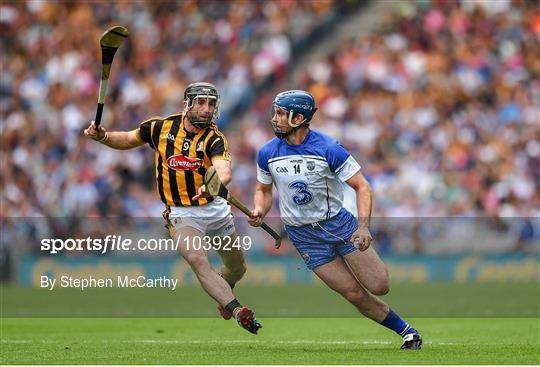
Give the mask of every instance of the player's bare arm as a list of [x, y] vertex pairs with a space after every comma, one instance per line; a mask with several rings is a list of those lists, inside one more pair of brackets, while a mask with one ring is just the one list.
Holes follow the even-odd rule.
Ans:
[[351, 241], [356, 247], [362, 251], [366, 250], [372, 243], [373, 239], [369, 229], [372, 207], [372, 193], [369, 184], [361, 172], [356, 172], [350, 179], [346, 181], [348, 185], [354, 189], [356, 193], [356, 197], [358, 212], [358, 222], [359, 220], [358, 230], [353, 233], [351, 237]]
[[232, 176], [231, 162], [230, 160], [220, 159], [212, 159], [212, 164], [216, 170], [216, 171], [221, 182], [226, 186], [231, 182]]
[[[212, 164], [216, 170], [216, 171], [221, 182], [226, 186], [229, 184], [232, 179], [231, 161], [223, 159], [215, 158], [217, 159], [212, 159]], [[191, 199], [196, 200], [200, 198], [209, 196], [206, 191], [205, 185], [202, 185], [198, 190], [197, 194]]]
[[107, 132], [105, 128], [101, 125], [96, 128], [94, 120], [91, 124], [87, 129], [84, 130], [84, 135], [91, 139], [95, 140], [103, 144], [115, 149], [124, 150], [130, 149], [141, 146], [145, 143], [139, 138], [137, 130], [128, 131], [124, 132], [121, 131], [117, 132]]
[[253, 226], [260, 226], [266, 213], [271, 209], [272, 203], [272, 184], [265, 184], [258, 181], [254, 196], [254, 208], [252, 212], [252, 217], [247, 221]]

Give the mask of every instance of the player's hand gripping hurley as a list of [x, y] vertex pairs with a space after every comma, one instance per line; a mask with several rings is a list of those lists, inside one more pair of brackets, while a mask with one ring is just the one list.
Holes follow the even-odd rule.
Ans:
[[[228, 190], [222, 183], [219, 178], [217, 173], [214, 167], [210, 167], [207, 171], [204, 178], [207, 193], [213, 197], [221, 197], [228, 201], [229, 203], [237, 208], [250, 218], [252, 217], [250, 210], [231, 193]], [[275, 239], [275, 247], [279, 248], [281, 244], [281, 238], [273, 229], [269, 227], [266, 223], [262, 222], [261, 227]]]
[[95, 122], [96, 129], [99, 127], [101, 120], [104, 104], [110, 71], [115, 54], [117, 50], [123, 42], [125, 38], [127, 38], [129, 34], [127, 28], [120, 26], [114, 26], [105, 31], [100, 38], [100, 44], [102, 52], [102, 63], [100, 87], [97, 108]]

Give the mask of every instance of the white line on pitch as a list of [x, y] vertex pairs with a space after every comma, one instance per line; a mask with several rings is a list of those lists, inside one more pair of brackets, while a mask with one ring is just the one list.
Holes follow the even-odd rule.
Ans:
[[[231, 340], [227, 341], [223, 340], [172, 340], [147, 339], [140, 340], [125, 340], [121, 342], [126, 343], [161, 344], [240, 344], [251, 343], [249, 344], [263, 343], [267, 344], [269, 340]], [[271, 341], [272, 344], [309, 344], [332, 345], [356, 345], [360, 344], [365, 345], [389, 345], [399, 343], [398, 341], [395, 342], [383, 340], [362, 341], [328, 341], [306, 340], [293, 340], [289, 341]], [[455, 345], [458, 343], [448, 342], [444, 342], [428, 341], [424, 344], [443, 345]]]
[[[148, 339], [144, 339], [142, 340], [124, 340], [123, 343], [138, 343], [157, 344], [161, 343], [166, 344], [234, 344], [257, 343], [268, 343], [268, 341], [240, 340], [231, 340], [227, 341], [221, 340], [170, 340]], [[336, 345], [359, 344], [393, 344], [389, 341], [327, 341], [305, 340], [293, 340], [289, 341], [270, 341], [274, 344], [321, 344]]]
[[[261, 341], [257, 340], [231, 340], [227, 341], [221, 340], [192, 340], [190, 341], [180, 340], [141, 339], [143, 340], [122, 340], [123, 343], [163, 344], [241, 344], [248, 343], [252, 344], [257, 343], [268, 343], [268, 340]], [[367, 341], [327, 341], [305, 340], [292, 340], [290, 341], [270, 341], [274, 344], [308, 344], [331, 345], [356, 345], [360, 344], [365, 345], [387, 345], [394, 344], [396, 342], [379, 340]], [[49, 340], [43, 340], [39, 341], [33, 340], [14, 340], [2, 339], [0, 342], [7, 344], [17, 344], [40, 343], [56, 343], [59, 341]], [[455, 345], [459, 343], [447, 342], [427, 341], [423, 344], [444, 345]], [[97, 342], [106, 342], [104, 339]]]
[[36, 341], [30, 340], [14, 340], [2, 339], [0, 342], [3, 343], [20, 344], [30, 343], [34, 343]]

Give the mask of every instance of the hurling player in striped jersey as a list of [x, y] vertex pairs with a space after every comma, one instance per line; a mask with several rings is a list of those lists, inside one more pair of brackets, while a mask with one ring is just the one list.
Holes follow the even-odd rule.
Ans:
[[209, 262], [207, 249], [198, 245], [204, 238], [223, 239], [216, 243], [234, 243], [238, 238], [229, 206], [225, 200], [219, 197], [215, 199], [206, 194], [203, 179], [207, 169], [214, 167], [221, 181], [227, 184], [231, 181], [231, 164], [225, 136], [219, 131], [217, 124], [220, 97], [215, 85], [205, 82], [197, 82], [189, 84], [184, 93], [183, 111], [166, 117], [154, 117], [142, 122], [136, 130], [108, 132], [100, 125], [97, 129], [94, 122], [84, 131], [86, 136], [111, 148], [125, 150], [147, 145], [154, 150], [155, 174], [158, 195], [165, 207], [163, 214], [170, 235], [178, 245], [178, 251], [191, 267], [206, 293], [218, 303], [218, 309], [222, 317], [227, 320], [234, 317], [241, 327], [254, 334], [262, 327], [251, 309], [240, 304], [234, 293], [233, 287], [244, 275], [246, 267], [242, 248], [232, 246], [216, 249], [223, 262], [220, 273], [214, 270]]

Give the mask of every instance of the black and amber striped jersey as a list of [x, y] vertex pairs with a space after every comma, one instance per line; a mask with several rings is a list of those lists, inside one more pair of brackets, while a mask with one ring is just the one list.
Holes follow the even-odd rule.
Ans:
[[196, 195], [199, 187], [203, 185], [203, 178], [207, 169], [212, 165], [212, 159], [219, 159], [230, 160], [225, 136], [219, 131], [215, 123], [197, 133], [188, 132], [184, 127], [183, 112], [166, 118], [156, 117], [142, 122], [137, 130], [139, 139], [155, 150], [155, 172], [159, 197], [168, 206], [197, 206], [204, 205], [212, 201], [212, 198], [201, 198], [197, 200], [190, 199]]

